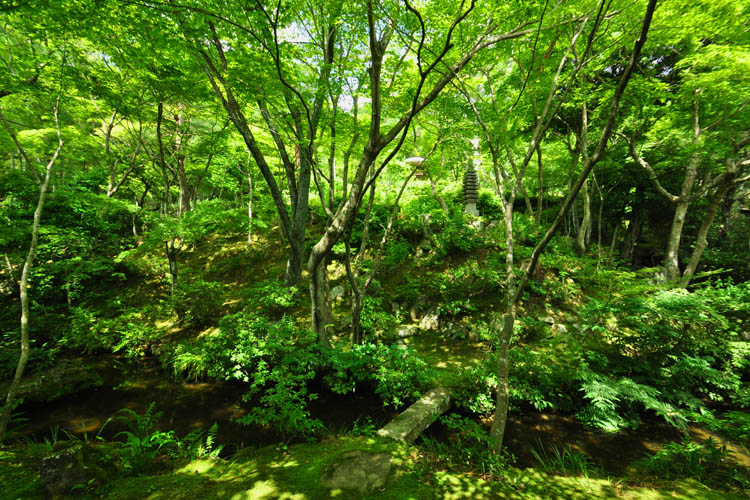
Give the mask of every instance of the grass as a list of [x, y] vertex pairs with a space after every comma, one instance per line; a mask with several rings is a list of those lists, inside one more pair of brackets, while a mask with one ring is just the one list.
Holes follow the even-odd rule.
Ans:
[[[162, 475], [119, 477], [102, 490], [79, 493], [70, 498], [117, 500], [193, 500], [197, 498], [208, 498], [221, 500], [290, 499], [416, 499], [504, 498], [509, 500], [592, 499], [622, 498], [627, 500], [694, 499], [718, 500], [736, 498], [728, 493], [715, 491], [690, 480], [662, 482], [648, 487], [627, 485], [612, 480], [557, 476], [533, 469], [522, 470], [510, 469], [503, 481], [488, 482], [471, 475], [432, 470], [414, 447], [367, 438], [339, 437], [319, 443], [303, 444], [290, 447], [268, 447], [260, 450], [244, 449], [229, 460], [207, 459], [195, 460]], [[330, 490], [320, 484], [320, 476], [345, 454], [354, 450], [392, 453], [394, 465], [385, 488], [367, 497], [350, 491]], [[22, 446], [0, 450], [0, 500], [41, 499], [43, 490], [30, 458]]]

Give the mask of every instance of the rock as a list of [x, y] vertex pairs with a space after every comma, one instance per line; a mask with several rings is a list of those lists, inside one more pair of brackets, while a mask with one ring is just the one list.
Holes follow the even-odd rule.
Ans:
[[426, 394], [376, 433], [380, 436], [389, 439], [411, 443], [444, 412], [451, 406], [451, 391], [447, 388], [441, 387], [432, 390]]
[[552, 325], [551, 329], [552, 333], [557, 334], [562, 334], [567, 333], [567, 327], [563, 324], [557, 323]]
[[375, 453], [357, 450], [345, 453], [341, 456], [340, 461], [332, 466], [323, 474], [321, 481], [324, 485], [332, 489], [342, 489], [357, 490], [363, 495], [369, 495], [385, 486], [393, 461], [392, 455], [388, 453]]
[[343, 285], [337, 285], [330, 290], [329, 295], [330, 300], [333, 301], [343, 297], [345, 293], [345, 289]]
[[93, 483], [106, 483], [109, 468], [115, 468], [107, 462], [103, 452], [95, 447], [80, 443], [76, 443], [71, 446], [42, 459], [40, 466], [40, 475], [51, 498], [56, 498], [70, 493], [77, 484], [87, 488]]
[[548, 314], [544, 315], [541, 315], [536, 318], [540, 321], [551, 325], [555, 323], [555, 318]]
[[441, 328], [443, 332], [447, 338], [455, 340], [460, 340], [464, 339], [468, 336], [470, 331], [469, 326], [465, 323], [461, 321], [450, 321]]
[[423, 316], [419, 323], [419, 327], [424, 330], [438, 330], [439, 326], [439, 312], [437, 312], [437, 309], [433, 308]]
[[413, 336], [417, 333], [417, 328], [412, 325], [405, 326], [400, 326], [397, 331], [397, 335], [399, 339], [407, 338]]
[[[94, 368], [74, 359], [66, 359], [59, 362], [50, 369], [29, 375], [22, 380], [17, 394], [17, 398], [23, 398], [26, 403], [42, 403], [54, 401], [69, 395], [89, 389], [102, 386], [104, 381]], [[0, 384], [0, 394], [6, 394], [10, 382]]]

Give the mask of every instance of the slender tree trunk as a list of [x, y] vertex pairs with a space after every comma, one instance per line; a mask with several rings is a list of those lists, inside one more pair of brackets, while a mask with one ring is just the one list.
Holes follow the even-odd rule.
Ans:
[[[30, 314], [28, 289], [29, 289], [28, 281], [35, 257], [38, 241], [41, 219], [52, 170], [61, 150], [63, 145], [58, 118], [59, 97], [54, 109], [54, 115], [58, 139], [58, 147], [47, 165], [44, 178], [39, 182], [39, 195], [33, 217], [32, 232], [32, 237], [21, 275], [19, 296], [21, 304], [21, 316], [20, 320], [21, 336], [21, 350], [14, 376], [7, 393], [4, 407], [0, 416], [0, 445], [4, 441], [10, 416], [30, 352], [29, 320]], [[34, 165], [29, 160], [4, 116], [0, 113], [0, 118], [15, 141], [27, 163], [28, 169], [34, 169]]]
[[180, 193], [181, 207], [181, 212], [186, 212], [191, 210], [191, 195], [189, 186], [187, 182], [185, 169], [184, 138], [183, 123], [182, 102], [178, 106], [179, 111], [175, 116], [177, 130], [175, 136], [176, 169]]
[[589, 234], [591, 222], [591, 200], [588, 187], [588, 181], [584, 181], [581, 191], [583, 204], [583, 210], [584, 214], [580, 225], [578, 228], [578, 232], [576, 240], [576, 245], [579, 255], [583, 256], [585, 253], [587, 245], [587, 235]]
[[540, 224], [542, 215], [544, 194], [543, 175], [543, 166], [541, 146], [539, 143], [536, 150], [537, 154], [538, 172], [538, 196], [537, 203], [536, 220], [537, 224]]
[[737, 171], [729, 169], [723, 181], [714, 192], [709, 200], [709, 204], [698, 232], [695, 246], [688, 264], [682, 276], [683, 286], [687, 286], [694, 275], [707, 244], [707, 236], [724, 198], [727, 193], [732, 186]]
[[[531, 275], [534, 271], [542, 254], [570, 210], [584, 182], [603, 155], [614, 128], [619, 105], [647, 37], [657, 0], [649, 0], [646, 10], [640, 34], [635, 44], [630, 60], [623, 73], [613, 95], [605, 125], [594, 153], [585, 160], [581, 173], [569, 192], [551, 226], [533, 249], [530, 260], [522, 266], [523, 273], [516, 284], [512, 271], [512, 255], [506, 258], [506, 269], [509, 262], [511, 266], [506, 281], [513, 286], [507, 288], [508, 295], [504, 325], [499, 340], [498, 388], [496, 410], [490, 435], [490, 444], [495, 451], [500, 451], [504, 435], [508, 405], [506, 401], [507, 387], [507, 356], [504, 352], [506, 348], [505, 341], [509, 345], [516, 317], [516, 307], [522, 296]], [[507, 233], [509, 229], [512, 238], [512, 196], [508, 207], [505, 211]], [[506, 233], [506, 243], [509, 253], [513, 248], [512, 239], [509, 245], [508, 237]]]
[[252, 244], [252, 221], [253, 213], [252, 209], [253, 205], [253, 185], [252, 176], [248, 167], [248, 179], [249, 189], [248, 212], [248, 244]]
[[179, 244], [176, 238], [171, 238], [165, 242], [166, 253], [168, 260], [171, 279], [171, 293], [174, 294], [178, 281], [178, 270], [177, 255], [182, 246], [181, 241]]
[[498, 383], [496, 395], [496, 409], [490, 433], [490, 441], [498, 451], [503, 444], [509, 404], [509, 383], [508, 379], [509, 367], [508, 353], [517, 313], [517, 301], [514, 293], [516, 286], [516, 276], [514, 270], [513, 208], [514, 199], [512, 195], [507, 202], [503, 202], [505, 207], [504, 214], [504, 219], [506, 238], [506, 288], [507, 292], [505, 312], [502, 329], [498, 328], [499, 324], [493, 326], [498, 329], [498, 347], [497, 352], [498, 362], [497, 369]]

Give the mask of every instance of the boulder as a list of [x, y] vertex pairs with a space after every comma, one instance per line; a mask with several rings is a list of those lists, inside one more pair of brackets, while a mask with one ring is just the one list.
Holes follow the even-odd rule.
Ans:
[[438, 330], [439, 326], [439, 313], [436, 308], [433, 308], [424, 315], [420, 320], [419, 327], [424, 330]]
[[332, 489], [356, 490], [363, 495], [367, 496], [384, 487], [391, 469], [393, 458], [390, 453], [376, 453], [359, 450], [343, 453], [337, 462], [328, 468], [323, 474], [321, 481], [324, 485]]
[[416, 327], [412, 325], [407, 325], [401, 326], [397, 329], [397, 335], [400, 339], [411, 337], [417, 334], [418, 331]]
[[56, 498], [70, 493], [76, 488], [86, 488], [95, 483], [104, 484], [109, 474], [114, 468], [100, 448], [80, 443], [72, 443], [69, 447], [42, 459], [40, 466], [40, 475], [50, 496]]
[[331, 301], [334, 301], [343, 297], [345, 293], [345, 289], [343, 285], [337, 285], [331, 289], [329, 293], [329, 297]]
[[451, 392], [449, 388], [442, 387], [431, 390], [384, 427], [376, 432], [380, 437], [411, 443], [442, 414], [451, 407]]

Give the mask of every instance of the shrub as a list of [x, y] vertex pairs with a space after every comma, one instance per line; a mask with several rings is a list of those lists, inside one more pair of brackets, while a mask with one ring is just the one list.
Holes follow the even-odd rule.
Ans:
[[366, 295], [363, 300], [360, 322], [363, 334], [363, 338], [370, 339], [374, 341], [378, 339], [390, 339], [396, 328], [400, 324], [401, 320], [400, 315], [390, 313], [384, 310], [381, 298]]
[[210, 324], [220, 316], [222, 303], [221, 292], [222, 284], [218, 282], [206, 281], [195, 277], [191, 282], [179, 282], [170, 299], [171, 304], [179, 319], [194, 328], [204, 327]]
[[354, 392], [358, 386], [370, 386], [381, 399], [384, 405], [398, 407], [404, 405], [407, 401], [418, 398], [427, 387], [432, 377], [428, 365], [411, 349], [396, 345], [378, 345], [368, 343], [355, 346], [348, 350], [337, 350], [329, 352], [330, 371], [324, 376], [324, 381], [335, 393], [344, 394]]
[[243, 381], [251, 384], [244, 400], [257, 398], [259, 403], [246, 415], [237, 420], [241, 423], [268, 425], [277, 427], [285, 440], [296, 435], [309, 436], [321, 428], [322, 424], [319, 420], [311, 418], [306, 406], [318, 396], [308, 390], [309, 382], [314, 379], [320, 366], [322, 357], [316, 336], [308, 330], [297, 328], [293, 320], [285, 316], [278, 321], [272, 321], [266, 317], [258, 316], [247, 309], [221, 320], [219, 334], [207, 340], [209, 375]]
[[434, 456], [441, 466], [460, 472], [468, 469], [479, 472], [487, 479], [498, 479], [513, 465], [516, 459], [508, 450], [507, 447], [503, 447], [500, 453], [495, 452], [489, 441], [489, 435], [480, 424], [470, 419], [457, 414], [451, 413], [440, 418], [440, 422], [449, 432], [448, 442], [427, 436], [422, 437], [423, 447]]
[[656, 453], [636, 462], [636, 468], [647, 474], [666, 479], [693, 478], [705, 483], [722, 487], [730, 485], [747, 488], [750, 484], [747, 472], [740, 471], [736, 466], [729, 463], [728, 459], [731, 453], [724, 445], [721, 446], [709, 437], [703, 444], [693, 442], [687, 437], [680, 443], [669, 443]]
[[270, 315], [276, 317], [280, 317], [285, 313], [289, 312], [299, 304], [299, 295], [295, 288], [286, 286], [279, 281], [270, 279], [262, 281], [252, 285], [245, 293], [245, 299], [250, 310], [256, 311], [261, 314]]

